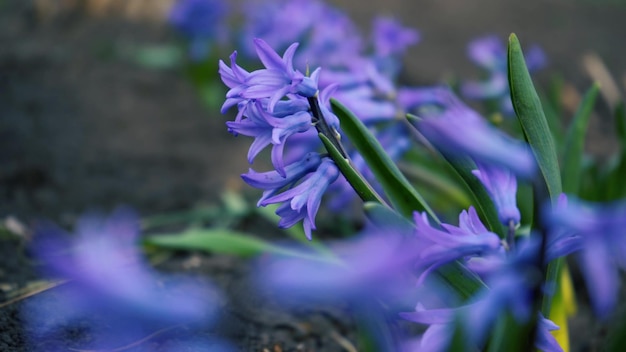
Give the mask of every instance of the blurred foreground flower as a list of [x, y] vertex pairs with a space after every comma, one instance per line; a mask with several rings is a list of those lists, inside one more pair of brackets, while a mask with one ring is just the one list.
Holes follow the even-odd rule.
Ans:
[[[161, 275], [154, 271], [141, 257], [139, 243], [139, 219], [130, 209], [116, 209], [108, 218], [93, 214], [87, 214], [80, 218], [76, 227], [76, 237], [72, 238], [61, 229], [51, 224], [42, 225], [37, 229], [33, 249], [36, 256], [45, 263], [44, 271], [48, 274], [69, 279], [69, 283], [59, 289], [58, 297], [40, 296], [34, 297], [24, 311], [34, 338], [39, 339], [60, 335], [66, 329], [74, 329], [78, 326], [87, 327], [94, 347], [105, 348], [141, 339], [161, 328], [190, 323], [204, 325], [214, 320], [219, 296], [216, 290], [206, 282]], [[55, 314], [46, 314], [51, 310], [55, 310]]]
[[[422, 118], [418, 123], [418, 128], [430, 142], [451, 156], [468, 156], [484, 167], [494, 167], [507, 170], [518, 176], [528, 178], [532, 177], [537, 169], [532, 152], [528, 146], [510, 137], [491, 125], [481, 116], [465, 104], [449, 89], [442, 87], [428, 88], [404, 89], [398, 99], [415, 109]], [[497, 189], [491, 187], [490, 194]], [[511, 206], [507, 203], [506, 208]]]
[[603, 204], [596, 204], [572, 198], [568, 199], [562, 194], [557, 205], [549, 210], [548, 216], [550, 220], [552, 257], [564, 256], [576, 252], [580, 267], [585, 279], [594, 310], [600, 317], [605, 318], [611, 313], [617, 303], [618, 293], [620, 282], [619, 269], [626, 270], [626, 202], [622, 201]]
[[563, 351], [550, 332], [559, 328], [554, 323], [537, 313], [533, 314], [533, 297], [535, 288], [541, 283], [541, 276], [535, 265], [537, 254], [540, 248], [538, 241], [527, 239], [523, 240], [511, 254], [503, 251], [486, 253], [490, 257], [482, 258], [470, 258], [470, 260], [486, 260], [481, 267], [481, 275], [488, 287], [480, 291], [465, 304], [459, 307], [426, 309], [419, 301], [414, 312], [404, 312], [399, 314], [404, 319], [429, 326], [422, 337], [420, 347], [429, 351], [446, 351], [452, 339], [456, 323], [460, 323], [469, 343], [481, 350], [487, 342], [494, 327], [505, 314], [510, 314], [518, 324], [528, 324], [531, 319], [538, 318], [536, 339], [534, 346], [542, 351], [557, 352]]

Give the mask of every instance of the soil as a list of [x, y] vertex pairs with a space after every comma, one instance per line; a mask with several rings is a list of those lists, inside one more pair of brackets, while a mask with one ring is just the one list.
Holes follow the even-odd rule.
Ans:
[[[0, 0], [0, 188], [0, 218], [12, 216], [28, 226], [35, 220], [45, 218], [70, 226], [81, 212], [94, 207], [109, 210], [120, 204], [131, 204], [143, 215], [188, 209], [201, 204], [216, 204], [225, 188], [245, 188], [237, 175], [248, 170], [245, 158], [249, 141], [229, 135], [224, 126], [225, 117], [206, 110], [179, 70], [151, 70], [118, 58], [120, 48], [171, 42], [175, 36], [163, 23], [132, 20], [116, 15], [94, 18], [79, 11], [66, 11], [43, 19], [35, 9], [35, 1]], [[585, 90], [591, 82], [580, 62], [584, 53], [595, 52], [602, 58], [624, 91], [626, 83], [626, 47], [622, 44], [626, 26], [626, 3], [611, 0], [589, 1], [584, 0], [520, 1], [485, 0], [471, 3], [453, 0], [412, 1], [388, 0], [380, 3], [346, 0], [332, 2], [350, 14], [365, 30], [375, 14], [392, 14], [421, 31], [423, 42], [409, 51], [405, 80], [418, 84], [434, 84], [452, 76], [473, 77], [479, 74], [465, 57], [465, 44], [476, 36], [494, 32], [503, 36], [515, 31], [523, 43], [537, 43], [545, 49], [551, 66], [536, 78], [544, 85], [550, 79], [547, 71], [560, 73], [579, 93]], [[247, 281], [251, 262], [228, 256], [178, 252], [158, 267], [163, 270], [182, 270], [212, 277], [228, 295], [218, 327], [173, 329], [151, 340], [148, 344], [126, 351], [165, 350], [178, 342], [216, 336], [233, 342], [240, 351], [344, 351], [337, 336], [355, 341], [353, 324], [344, 308], [303, 307], [297, 311], [287, 310], [267, 295], [257, 294]], [[27, 236], [20, 238], [0, 236], [0, 302], [6, 301], [6, 293], [25, 287], [39, 278], [26, 250]], [[34, 351], [82, 348], [79, 335], [68, 335], [43, 347], [27, 339], [22, 318], [23, 301], [0, 308], [0, 351]], [[609, 119], [595, 118], [588, 150], [599, 155], [615, 148]], [[574, 324], [574, 350], [586, 350], [592, 341], [602, 338], [581, 321]], [[60, 288], [54, 288], [40, 295], [54, 295]], [[193, 260], [193, 268], [185, 264]]]

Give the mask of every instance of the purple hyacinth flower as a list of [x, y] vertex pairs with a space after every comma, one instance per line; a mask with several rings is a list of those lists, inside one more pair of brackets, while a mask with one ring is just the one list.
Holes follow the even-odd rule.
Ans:
[[514, 175], [506, 169], [491, 166], [476, 162], [478, 169], [471, 171], [481, 182], [484, 185], [498, 212], [499, 218], [502, 223], [508, 226], [511, 222], [515, 225], [519, 224], [521, 216], [516, 203], [517, 181]]
[[219, 34], [220, 25], [228, 10], [227, 3], [220, 0], [179, 0], [171, 7], [169, 15], [169, 21], [174, 27], [187, 36], [191, 38], [197, 37], [208, 38], [213, 38]]
[[284, 168], [283, 151], [285, 144], [287, 138], [293, 134], [305, 132], [312, 126], [310, 113], [303, 111], [298, 112], [294, 115], [277, 118], [264, 110], [260, 101], [256, 101], [246, 109], [246, 119], [239, 121], [227, 122], [227, 126], [231, 132], [248, 136], [255, 138], [249, 149], [248, 160], [251, 164], [257, 155], [269, 144], [273, 144], [271, 156], [272, 163], [280, 175], [284, 177], [286, 176]]
[[551, 244], [552, 248], [548, 248], [548, 253], [559, 251], [551, 256], [563, 255], [578, 250], [577, 256], [595, 312], [602, 318], [606, 318], [612, 311], [616, 303], [620, 282], [618, 269], [626, 269], [626, 202], [621, 201], [610, 204], [596, 204], [585, 202], [575, 199], [562, 200], [547, 213], [551, 226]]
[[478, 100], [483, 99], [496, 99], [501, 98], [504, 94], [508, 94], [508, 78], [505, 71], [492, 74], [488, 79], [481, 81], [470, 81], [463, 83], [461, 88], [462, 94], [465, 98]]
[[[446, 324], [446, 319], [451, 325], [458, 316], [467, 335], [476, 346], [480, 349], [486, 341], [489, 333], [503, 314], [508, 311], [518, 323], [524, 324], [534, 317], [539, 317], [538, 324], [539, 333], [535, 343], [536, 347], [541, 346], [548, 351], [562, 351], [554, 337], [548, 332], [558, 327], [551, 322], [534, 312], [533, 300], [535, 288], [541, 284], [541, 276], [536, 266], [536, 260], [540, 245], [538, 240], [529, 239], [518, 244], [516, 250], [505, 255], [500, 254], [493, 260], [490, 270], [482, 275], [484, 280], [488, 287], [474, 295], [466, 305], [453, 308], [442, 308], [430, 310], [425, 310], [418, 305], [416, 312], [401, 313], [401, 317], [408, 320], [424, 324]], [[449, 330], [442, 329], [439, 333], [451, 335], [453, 326], [449, 326]]]
[[276, 213], [281, 216], [279, 227], [283, 228], [287, 228], [302, 220], [306, 236], [311, 240], [311, 230], [315, 228], [315, 217], [319, 208], [323, 194], [326, 190], [339, 176], [339, 170], [332, 160], [328, 158], [324, 158], [315, 172], [311, 174], [300, 184], [284, 192], [266, 199], [259, 204], [265, 206], [269, 204], [286, 202], [277, 209]]
[[380, 122], [392, 120], [398, 115], [398, 111], [396, 107], [390, 100], [379, 99], [375, 91], [369, 86], [364, 85], [351, 89], [340, 90], [334, 97], [340, 101], [366, 124], [370, 124]]
[[414, 238], [397, 233], [386, 233], [368, 227], [363, 235], [329, 245], [334, 255], [332, 259], [322, 257], [318, 262], [307, 259], [283, 259], [263, 267], [259, 281], [284, 293], [289, 296], [298, 295], [312, 295], [316, 297], [334, 299], [361, 299], [365, 297], [387, 297], [402, 296], [415, 289], [410, 273], [418, 244]]
[[406, 48], [419, 42], [420, 36], [416, 30], [404, 27], [397, 21], [391, 18], [383, 17], [377, 17], [374, 22], [373, 36], [374, 46], [377, 55], [384, 57], [403, 54]]
[[69, 236], [66, 232], [51, 224], [42, 224], [37, 227], [33, 241], [33, 254], [44, 263], [43, 269], [47, 275], [69, 279], [68, 283], [48, 293], [40, 295], [28, 301], [23, 311], [25, 321], [30, 325], [29, 330], [38, 341], [53, 340], [52, 336], [62, 336], [65, 330], [78, 326], [89, 329], [90, 345], [99, 350], [113, 350], [112, 346], [132, 343], [165, 326], [193, 322], [209, 322], [214, 319], [219, 295], [208, 283], [193, 279], [187, 279], [157, 273], [141, 256], [139, 241], [139, 220], [134, 212], [120, 207], [108, 217], [92, 214], [83, 215], [77, 223], [74, 236]]
[[476, 161], [486, 165], [491, 165], [508, 169], [518, 176], [527, 177], [532, 177], [536, 169], [535, 161], [530, 148], [526, 145], [509, 137], [502, 132], [489, 125], [488, 122], [458, 99], [452, 92], [436, 88], [432, 95], [439, 95], [436, 99], [445, 102], [443, 106], [438, 102], [434, 104], [439, 110], [433, 112], [431, 116], [425, 116], [418, 124], [418, 128], [428, 139], [432, 143], [451, 155], [467, 155]]
[[315, 71], [308, 77], [293, 68], [293, 57], [298, 46], [298, 43], [292, 44], [285, 52], [282, 58], [263, 40], [258, 38], [254, 40], [258, 57], [266, 68], [254, 71], [246, 79], [246, 87], [241, 94], [244, 98], [251, 99], [270, 98], [268, 106], [268, 111], [273, 111], [274, 105], [283, 97], [288, 94], [296, 94], [306, 97], [312, 97], [316, 95], [318, 91], [317, 80], [319, 73], [319, 69]]
[[226, 2], [221, 0], [178, 0], [172, 7], [170, 11], [168, 20], [173, 26], [190, 40], [190, 54], [192, 59], [199, 60], [206, 58], [209, 52], [211, 41], [224, 41], [227, 36], [227, 31], [224, 22], [228, 12], [228, 7]]
[[416, 226], [415, 234], [420, 243], [419, 256], [415, 266], [423, 271], [419, 278], [419, 282], [423, 281], [429, 273], [441, 266], [458, 259], [479, 256], [485, 256], [498, 252], [503, 248], [498, 236], [487, 230], [480, 220], [474, 208], [470, 206], [469, 211], [463, 210], [459, 216], [459, 227], [446, 224], [442, 224], [443, 229], [437, 229], [431, 226], [425, 213], [414, 213], [414, 219]]
[[[434, 352], [441, 351], [447, 351], [453, 335], [455, 326], [454, 325], [456, 316], [464, 320], [464, 326], [472, 343], [481, 345], [487, 331], [485, 330], [487, 319], [492, 324], [494, 319], [493, 314], [481, 315], [481, 308], [491, 304], [488, 300], [485, 299], [468, 305], [455, 308], [447, 308], [425, 309], [421, 303], [417, 304], [415, 312], [403, 312], [399, 314], [401, 318], [420, 324], [429, 325], [422, 337], [419, 345], [420, 349]], [[537, 339], [535, 341], [535, 347], [542, 351], [551, 352], [562, 352], [562, 349], [550, 331], [559, 330], [558, 326], [548, 319], [539, 314]], [[496, 312], [500, 307], [492, 307], [491, 312]]]
[[230, 57], [231, 67], [228, 67], [221, 59], [219, 62], [219, 73], [224, 84], [231, 89], [226, 93], [226, 99], [221, 108], [221, 113], [223, 114], [234, 105], [238, 106], [239, 108], [235, 121], [239, 122], [245, 112], [249, 99], [244, 98], [240, 95], [245, 87], [246, 78], [251, 74], [236, 64], [237, 51], [234, 51]]
[[458, 310], [445, 308], [441, 309], [425, 309], [421, 302], [416, 305], [415, 312], [405, 312], [399, 313], [400, 317], [406, 320], [429, 326], [422, 336], [419, 342], [419, 350], [438, 352], [442, 352], [447, 351], [452, 338], [454, 318]]
[[469, 43], [468, 48], [468, 55], [473, 62], [478, 65], [487, 70], [499, 70], [506, 69], [506, 58], [507, 52], [502, 40], [497, 35], [489, 35], [477, 39]]
[[267, 199], [273, 196], [285, 187], [291, 186], [308, 174], [314, 171], [320, 166], [322, 159], [319, 153], [311, 152], [299, 160], [285, 167], [285, 176], [280, 175], [277, 171], [258, 173], [251, 169], [247, 174], [240, 175], [244, 181], [253, 187], [264, 190], [263, 195], [256, 205], [259, 206]]
[[288, 1], [282, 0], [247, 0], [242, 7], [244, 17], [241, 41], [244, 46], [246, 55], [250, 56], [254, 55], [255, 49], [252, 40], [255, 38], [261, 38], [275, 48], [285, 48], [289, 45], [294, 42], [302, 41], [310, 28], [318, 21], [322, 18], [322, 8], [323, 4], [318, 1], [310, 0], [292, 0]]
[[79, 220], [76, 227], [77, 239], [69, 240], [63, 231], [50, 225], [39, 228], [36, 233], [35, 254], [49, 264], [49, 272], [76, 280], [85, 290], [92, 291], [99, 296], [112, 299], [127, 307], [137, 309], [145, 314], [151, 314], [165, 318], [179, 316], [196, 318], [205, 314], [203, 310], [207, 308], [207, 301], [193, 294], [182, 297], [154, 289], [158, 276], [142, 258], [138, 244], [139, 220], [134, 212], [128, 209], [120, 208], [113, 212], [107, 219], [95, 214], [84, 215]]

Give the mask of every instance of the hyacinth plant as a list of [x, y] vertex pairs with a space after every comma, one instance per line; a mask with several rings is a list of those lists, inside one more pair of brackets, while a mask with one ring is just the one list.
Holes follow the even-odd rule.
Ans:
[[[358, 325], [370, 334], [361, 347], [366, 350], [569, 350], [567, 320], [574, 307], [570, 277], [562, 258], [571, 254], [578, 258], [597, 315], [604, 318], [615, 307], [623, 250], [619, 227], [625, 216], [619, 177], [624, 168], [624, 153], [618, 154], [608, 166], [582, 162], [584, 134], [599, 89], [595, 84], [583, 98], [566, 134], [556, 113], [557, 101], [540, 101], [528, 74], [547, 65], [542, 49], [531, 45], [524, 56], [516, 36], [510, 36], [508, 45], [495, 36], [482, 37], [468, 44], [468, 57], [487, 73], [481, 81], [460, 80], [458, 87], [417, 87], [400, 85], [401, 57], [408, 47], [420, 41], [419, 33], [389, 18], [376, 18], [370, 39], [362, 37], [348, 16], [320, 1], [246, 2], [243, 28], [234, 39], [240, 49], [219, 64], [219, 73], [228, 90], [221, 112], [236, 111], [234, 120], [226, 123], [230, 133], [254, 138], [247, 157], [251, 165], [265, 148], [270, 146], [272, 170], [261, 172], [251, 168], [241, 179], [263, 193], [256, 206], [272, 208], [279, 218], [278, 227], [293, 229], [302, 222], [303, 234], [314, 245], [306, 254], [272, 249], [279, 257], [273, 265], [262, 265], [259, 282], [301, 299], [349, 298], [354, 304]], [[361, 202], [367, 219], [363, 232], [353, 239], [324, 246], [315, 239], [317, 213], [324, 205], [336, 212], [355, 202]], [[467, 106], [461, 98], [484, 101], [488, 112], [517, 118], [488, 120]], [[411, 322], [423, 329], [423, 334], [411, 334], [398, 327], [398, 321]], [[624, 108], [616, 107], [617, 134], [623, 139]], [[603, 205], [587, 201], [614, 201]]]
[[[290, 227], [301, 221], [309, 241], [324, 193], [332, 198], [349, 196], [333, 188], [336, 182], [347, 184], [362, 201], [368, 221], [365, 231], [355, 239], [330, 246], [334, 259], [324, 262], [289, 258], [261, 267], [260, 283], [279, 288], [288, 295], [311, 299], [347, 297], [355, 308], [359, 324], [370, 333], [362, 345], [365, 350], [414, 351], [532, 350], [567, 351], [567, 316], [572, 306], [569, 275], [562, 259], [573, 252], [579, 257], [595, 311], [602, 319], [615, 307], [619, 285], [619, 268], [623, 268], [625, 207], [622, 201], [600, 206], [578, 200], [582, 165], [580, 157], [585, 126], [598, 90], [594, 86], [581, 104], [567, 138], [573, 149], [564, 151], [562, 171], [559, 166], [557, 149], [540, 101], [531, 81], [526, 59], [536, 65], [544, 59], [535, 48], [525, 59], [516, 35], [511, 35], [504, 57], [505, 85], [498, 93], [505, 113], [509, 101], [519, 124], [518, 139], [511, 137], [464, 104], [451, 89], [444, 87], [394, 87], [394, 73], [374, 64], [362, 87], [360, 78], [344, 65], [318, 66], [309, 74], [296, 69], [298, 42], [288, 46], [281, 57], [264, 39], [254, 39], [254, 49], [264, 68], [248, 71], [237, 64], [237, 51], [230, 56], [230, 65], [220, 61], [220, 74], [228, 90], [222, 111], [237, 107], [236, 121], [226, 123], [231, 134], [254, 137], [247, 159], [252, 163], [262, 149], [271, 145], [271, 160], [275, 170], [260, 173], [252, 169], [241, 177], [250, 185], [263, 191], [258, 207], [278, 203], [279, 227]], [[420, 192], [420, 186], [410, 183], [395, 163], [406, 138], [413, 138], [421, 151], [446, 166], [469, 195], [472, 204], [458, 216], [458, 225], [446, 223]], [[392, 93], [372, 104], [372, 95], [350, 94], [354, 83], [361, 89]], [[426, 329], [418, 338], [397, 326], [397, 320], [416, 323]], [[473, 56], [496, 66], [493, 46], [481, 54], [474, 43]], [[387, 145], [379, 133], [390, 125], [400, 126]], [[517, 196], [518, 182], [531, 192], [524, 197]], [[386, 118], [383, 106], [391, 103], [393, 112]], [[467, 84], [464, 91], [483, 89], [475, 84]], [[358, 115], [359, 103], [366, 107], [362, 118]], [[365, 62], [376, 58], [360, 56]], [[309, 64], [318, 58], [307, 57]], [[402, 34], [392, 40], [402, 41]]]
[[[508, 44], [491, 35], [469, 43], [468, 57], [487, 72], [484, 81], [464, 81], [458, 86], [413, 87], [400, 84], [401, 57], [409, 46], [419, 43], [420, 33], [384, 16], [376, 19], [368, 41], [346, 15], [318, 0], [246, 2], [242, 29], [235, 33], [219, 25], [230, 8], [221, 0], [181, 0], [173, 7], [168, 21], [186, 38], [190, 62], [190, 76], [204, 98], [207, 92], [219, 92], [214, 77], [217, 72], [227, 90], [221, 110], [234, 116], [225, 126], [232, 135], [253, 138], [247, 157], [250, 165], [268, 148], [272, 171], [250, 170], [240, 176], [245, 183], [263, 192], [257, 203], [262, 215], [272, 219], [265, 208], [276, 214], [278, 226], [303, 242], [295, 248], [273, 243], [227, 229], [248, 211], [238, 198], [225, 197], [226, 213], [212, 210], [213, 228], [192, 227], [181, 234], [149, 236], [142, 242], [149, 247], [208, 250], [245, 256], [266, 254], [255, 273], [257, 284], [285, 295], [285, 301], [349, 301], [359, 332], [359, 351], [569, 351], [567, 319], [575, 307], [569, 272], [563, 258], [571, 255], [584, 280], [594, 312], [600, 320], [608, 320], [618, 303], [621, 269], [626, 269], [626, 190], [621, 181], [626, 171], [626, 111], [622, 105], [615, 107], [616, 131], [623, 147], [607, 166], [582, 159], [585, 131], [600, 87], [589, 88], [565, 133], [555, 112], [558, 101], [540, 101], [529, 73], [546, 65], [545, 54], [533, 46], [524, 55], [516, 35], [509, 36]], [[39, 228], [35, 255], [49, 263], [49, 270], [76, 282], [61, 305], [68, 308], [66, 320], [102, 312], [116, 315], [114, 329], [101, 332], [96, 348], [113, 348], [105, 342], [125, 335], [129, 341], [146, 335], [156, 323], [214, 322], [219, 293], [209, 284], [175, 282], [157, 291], [152, 288], [158, 276], [137, 253], [138, 219], [129, 210], [118, 210], [109, 217], [86, 215], [77, 226], [77, 239], [71, 240], [55, 226]], [[356, 202], [367, 219], [360, 232], [349, 239], [323, 244], [316, 238], [318, 215], [325, 206], [336, 214]], [[492, 122], [468, 106], [462, 99], [486, 101], [487, 109], [512, 118]], [[37, 339], [64, 328], [37, 324], [41, 311], [35, 306], [30, 318]], [[213, 66], [218, 45], [234, 41], [241, 49]], [[619, 352], [626, 323], [615, 328], [608, 348]], [[220, 341], [202, 341], [197, 348], [232, 350]], [[175, 222], [166, 217], [144, 221], [144, 228]]]

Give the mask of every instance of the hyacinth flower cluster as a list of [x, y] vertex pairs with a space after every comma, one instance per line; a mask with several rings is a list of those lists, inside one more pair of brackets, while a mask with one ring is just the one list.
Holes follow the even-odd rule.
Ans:
[[[460, 88], [463, 96], [468, 99], [474, 100], [491, 101], [495, 101], [498, 107], [498, 111], [508, 118], [514, 116], [513, 106], [510, 98], [507, 74], [507, 57], [506, 46], [501, 38], [496, 35], [489, 35], [475, 39], [469, 43], [467, 49], [467, 53], [471, 61], [486, 72], [486, 76], [483, 80], [477, 81], [469, 81], [463, 82]], [[526, 63], [530, 73], [545, 68], [547, 62], [545, 54], [541, 48], [535, 45], [530, 47], [525, 56]]]
[[[253, 38], [262, 38], [274, 49], [281, 50], [296, 42], [301, 43], [294, 58], [294, 67], [324, 67], [319, 76], [319, 86], [322, 91], [331, 86], [336, 86], [333, 96], [354, 112], [373, 132], [393, 159], [398, 161], [410, 147], [410, 133], [396, 120], [408, 110], [394, 98], [397, 94], [395, 85], [401, 66], [401, 58], [407, 48], [419, 42], [420, 36], [416, 30], [402, 26], [399, 22], [389, 17], [379, 17], [374, 20], [369, 42], [361, 35], [352, 20], [341, 11], [321, 1], [313, 0], [292, 1], [251, 1], [244, 7], [245, 25], [240, 38], [245, 54], [250, 58], [254, 52]], [[342, 177], [330, 187], [331, 200], [329, 205], [337, 210], [354, 200], [356, 194]], [[306, 133], [299, 136], [298, 149], [285, 155], [287, 159], [299, 159], [301, 153], [299, 149], [312, 150], [322, 147], [315, 133]], [[358, 170], [376, 187], [376, 183], [366, 165], [359, 160], [360, 156], [346, 145], [347, 152]], [[289, 33], [285, 33], [284, 28], [290, 28]]]
[[[179, 324], [193, 324], [204, 326], [215, 322], [220, 294], [209, 282], [195, 279], [163, 275], [153, 270], [140, 253], [139, 238], [139, 217], [129, 208], [118, 208], [110, 216], [94, 213], [84, 214], [78, 221], [73, 236], [51, 223], [42, 223], [36, 228], [33, 253], [43, 264], [44, 274], [68, 281], [56, 290], [58, 294], [41, 294], [28, 301], [22, 312], [30, 337], [35, 341], [50, 341], [51, 345], [39, 345], [44, 350], [57, 350], [58, 346], [54, 346], [54, 338], [81, 327], [89, 332], [91, 348], [111, 350], [140, 340], [160, 329]], [[203, 339], [196, 341], [189, 341], [177, 346], [164, 346], [164, 350], [175, 351], [186, 348], [200, 348], [204, 346], [214, 346], [216, 351], [225, 351], [229, 348], [224, 342]]]
[[277, 214], [281, 216], [280, 227], [290, 227], [302, 220], [307, 237], [311, 238], [311, 230], [315, 228], [315, 217], [320, 205], [322, 196], [328, 187], [338, 179], [339, 172], [333, 161], [329, 158], [310, 150], [287, 165], [283, 157], [284, 150], [291, 137], [312, 130], [316, 130], [332, 138], [336, 138], [338, 127], [338, 119], [328, 110], [328, 96], [335, 89], [332, 85], [320, 92], [318, 88], [319, 69], [308, 76], [293, 68], [293, 57], [298, 44], [292, 44], [281, 58], [263, 39], [255, 39], [258, 57], [266, 68], [248, 72], [236, 64], [237, 52], [232, 53], [230, 67], [220, 60], [220, 74], [224, 83], [230, 88], [221, 112], [237, 105], [238, 113], [235, 121], [227, 123], [229, 131], [235, 135], [239, 134], [255, 138], [248, 153], [248, 160], [251, 164], [260, 151], [272, 144], [271, 158], [275, 171], [259, 173], [251, 169], [247, 174], [242, 175], [243, 180], [257, 188], [263, 189], [264, 193], [258, 205], [263, 206], [280, 203]]

